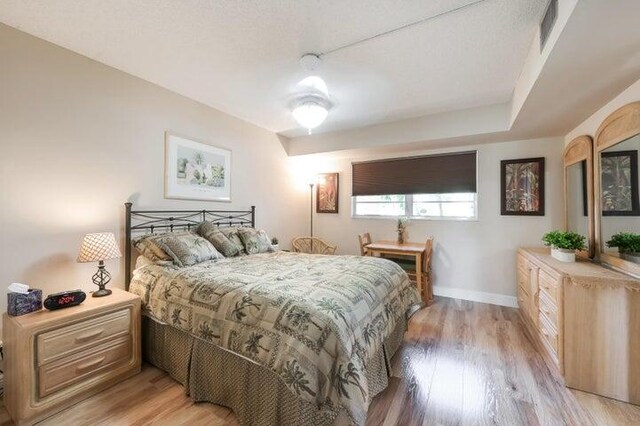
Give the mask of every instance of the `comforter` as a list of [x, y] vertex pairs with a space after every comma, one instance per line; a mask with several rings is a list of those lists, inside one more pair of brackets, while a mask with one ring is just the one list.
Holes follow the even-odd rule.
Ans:
[[366, 361], [378, 351], [399, 320], [420, 300], [417, 291], [401, 268], [391, 261], [370, 257], [312, 255], [282, 252], [275, 252], [210, 261], [184, 268], [149, 264], [135, 269], [129, 290], [142, 296], [144, 312], [158, 320], [233, 352], [275, 372], [296, 396], [320, 405], [343, 406], [355, 424], [364, 424], [370, 400], [365, 371]]

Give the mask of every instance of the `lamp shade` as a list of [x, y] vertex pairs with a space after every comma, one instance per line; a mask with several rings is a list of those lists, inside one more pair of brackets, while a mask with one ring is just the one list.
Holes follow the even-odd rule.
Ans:
[[93, 233], [85, 235], [77, 258], [77, 262], [82, 263], [100, 261], [117, 258], [121, 257], [121, 253], [114, 234], [110, 232], [103, 233]]

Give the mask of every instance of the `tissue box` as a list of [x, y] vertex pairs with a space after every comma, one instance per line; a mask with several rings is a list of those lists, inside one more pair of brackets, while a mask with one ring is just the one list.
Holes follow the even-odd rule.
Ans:
[[42, 308], [42, 289], [29, 289], [29, 293], [25, 294], [10, 292], [8, 294], [8, 314], [11, 316], [19, 316], [43, 309]]

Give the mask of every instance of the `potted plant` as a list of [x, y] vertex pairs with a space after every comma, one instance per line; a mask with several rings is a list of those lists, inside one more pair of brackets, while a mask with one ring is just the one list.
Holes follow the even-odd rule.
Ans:
[[552, 231], [545, 234], [542, 239], [545, 245], [551, 247], [551, 256], [558, 260], [565, 262], [575, 262], [575, 256], [576, 250], [582, 250], [586, 248], [585, 243], [585, 237], [574, 232], [566, 231]]
[[612, 236], [610, 240], [606, 242], [607, 247], [613, 248], [617, 247], [621, 258], [636, 263], [640, 263], [640, 234], [625, 232], [618, 232]]
[[279, 241], [277, 237], [273, 237], [271, 240], [271, 244], [274, 251], [279, 251], [280, 249], [279, 245]]
[[405, 231], [407, 226], [409, 222], [409, 219], [405, 217], [401, 217], [403, 218], [398, 218], [397, 223], [397, 236], [398, 234], [397, 240], [399, 244], [403, 244], [404, 243]]

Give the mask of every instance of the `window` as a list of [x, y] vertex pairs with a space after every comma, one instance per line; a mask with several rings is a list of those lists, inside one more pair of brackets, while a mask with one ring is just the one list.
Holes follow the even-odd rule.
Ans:
[[352, 208], [353, 216], [370, 217], [396, 217], [405, 216], [413, 218], [462, 220], [473, 220], [477, 218], [477, 193], [450, 193], [448, 194], [420, 194], [398, 195], [358, 196], [353, 197], [353, 204]]
[[396, 158], [352, 163], [352, 216], [357, 217], [394, 217], [405, 216], [415, 218], [450, 219], [457, 220], [472, 220], [477, 218], [477, 153], [473, 151], [414, 157]]

